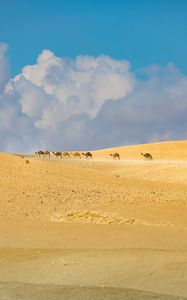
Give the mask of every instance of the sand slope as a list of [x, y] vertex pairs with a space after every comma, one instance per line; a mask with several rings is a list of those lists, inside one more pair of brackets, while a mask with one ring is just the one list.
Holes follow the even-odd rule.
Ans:
[[[32, 155], [28, 155], [24, 157], [0, 153], [0, 270], [0, 299], [60, 299], [134, 299], [184, 299], [187, 295], [187, 156], [187, 141], [172, 142], [133, 146], [102, 150], [93, 152], [94, 159], [90, 160], [82, 159], [40, 159]], [[149, 152], [154, 156], [154, 161], [144, 161], [139, 152]], [[119, 161], [113, 161], [107, 154], [118, 151], [123, 159]]]
[[97, 223], [102, 224], [140, 224], [156, 226], [170, 226], [187, 227], [187, 222], [186, 216], [187, 210], [187, 163], [180, 161], [164, 161], [148, 162], [141, 159], [140, 163], [135, 161], [91, 160], [82, 159], [82, 160], [55, 159], [51, 160], [45, 159], [25, 158], [4, 154], [0, 154], [0, 179], [2, 183], [0, 189], [2, 197], [0, 204], [0, 215], [6, 217], [12, 216], [44, 220], [55, 222]]
[[161, 142], [149, 144], [136, 145], [130, 146], [126, 146], [118, 147], [107, 149], [99, 150], [94, 152], [95, 156], [100, 157], [106, 157], [109, 153], [113, 153], [117, 152], [120, 153], [122, 159], [141, 159], [140, 153], [144, 153], [148, 152], [152, 154], [153, 158], [157, 160], [187, 160], [187, 141], [185, 140], [183, 141], [177, 141]]

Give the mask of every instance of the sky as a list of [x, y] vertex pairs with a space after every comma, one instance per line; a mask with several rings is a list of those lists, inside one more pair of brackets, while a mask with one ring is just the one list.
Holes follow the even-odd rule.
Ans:
[[187, 62], [186, 58], [187, 48], [187, 0], [92, 0], [0, 0], [0, 36], [1, 40], [9, 45], [9, 51], [12, 75], [18, 74], [25, 65], [34, 63], [36, 58], [43, 49], [49, 49], [59, 56], [74, 57], [81, 54], [91, 55], [95, 56], [105, 54], [117, 59], [125, 59], [130, 60], [134, 70], [150, 64], [157, 64], [164, 66], [169, 62], [173, 62], [182, 72], [187, 73]]
[[160, 140], [187, 139], [187, 61], [186, 57], [187, 49], [187, 0], [181, 0], [107, 0], [63, 0], [59, 1], [45, 0], [0, 0], [0, 118], [1, 122], [0, 135], [0, 151], [19, 152], [36, 150], [42, 148], [52, 150], [65, 150], [94, 149], [121, 145], [142, 143]]

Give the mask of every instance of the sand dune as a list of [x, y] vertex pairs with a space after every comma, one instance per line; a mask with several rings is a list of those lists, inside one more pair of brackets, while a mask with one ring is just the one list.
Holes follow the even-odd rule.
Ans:
[[[2, 153], [0, 157], [0, 192], [1, 196], [0, 207], [0, 299], [58, 299], [59, 295], [64, 299], [184, 299], [187, 295], [187, 238], [187, 141], [177, 141], [124, 147], [93, 151], [93, 159], [42, 159], [30, 154], [21, 156]], [[149, 152], [153, 155], [154, 161], [146, 161], [141, 157], [140, 152]], [[122, 160], [114, 162], [108, 154], [119, 151]]]
[[[4, 154], [0, 154], [1, 165], [0, 172], [0, 176], [2, 183], [0, 190], [3, 197], [0, 204], [0, 212], [1, 216], [8, 217], [13, 216], [34, 219], [39, 219], [55, 221], [94, 223], [131, 223], [163, 225], [186, 227], [187, 223], [186, 215], [187, 209], [187, 164], [179, 163], [175, 161], [163, 164], [160, 162], [148, 162], [141, 159], [141, 164], [136, 163], [110, 160], [105, 161], [93, 160], [65, 160], [56, 159], [56, 160], [25, 158]], [[145, 210], [149, 209], [149, 215]]]
[[154, 159], [159, 160], [187, 160], [187, 141], [185, 140], [183, 141], [177, 141], [161, 142], [149, 144], [136, 145], [130, 146], [126, 146], [116, 147], [108, 149], [104, 149], [93, 152], [95, 156], [100, 158], [102, 157], [106, 157], [109, 153], [113, 153], [117, 152], [120, 153], [122, 159], [141, 159], [140, 153], [144, 153], [148, 152], [152, 154]]

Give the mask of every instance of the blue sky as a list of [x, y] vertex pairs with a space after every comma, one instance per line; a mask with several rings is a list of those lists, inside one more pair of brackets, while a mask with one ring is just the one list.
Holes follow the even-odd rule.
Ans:
[[187, 0], [52, 0], [0, 0], [0, 151], [16, 152], [28, 152], [44, 149], [55, 151], [89, 150], [124, 145], [183, 139], [187, 139]]
[[187, 1], [182, 0], [116, 0], [24, 0], [0, 0], [0, 41], [8, 44], [12, 75], [19, 73], [24, 66], [35, 63], [38, 54], [44, 49], [50, 49], [58, 56], [66, 56], [74, 58], [76, 55], [83, 54], [96, 55], [106, 54], [118, 59], [127, 59], [131, 63], [133, 70], [152, 64], [157, 64], [164, 66], [169, 62], [173, 62], [183, 73], [187, 74], [187, 61], [186, 57], [187, 49]]

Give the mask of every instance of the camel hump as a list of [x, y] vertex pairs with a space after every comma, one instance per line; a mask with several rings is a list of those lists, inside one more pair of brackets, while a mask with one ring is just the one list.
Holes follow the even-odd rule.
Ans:
[[39, 151], [34, 153], [38, 154], [43, 154], [45, 153], [41, 150], [40, 149]]
[[148, 159], [153, 159], [152, 155], [149, 153], [144, 153], [146, 154], [142, 153], [141, 154], [141, 155]]
[[68, 152], [63, 152], [63, 156], [66, 157], [70, 157], [70, 153]]
[[73, 153], [71, 154], [74, 155], [76, 157], [81, 157], [81, 154], [78, 152]]
[[85, 152], [87, 153], [83, 153], [81, 154], [87, 157], [85, 158], [92, 157], [92, 153], [90, 152]]
[[52, 153], [56, 156], [62, 156], [62, 152], [54, 152]]
[[153, 157], [152, 156], [150, 153], [146, 153], [145, 156], [149, 157]]
[[116, 159], [116, 158], [120, 159], [120, 154], [116, 152], [116, 153], [110, 154], [108, 154], [114, 158], [112, 159]]

